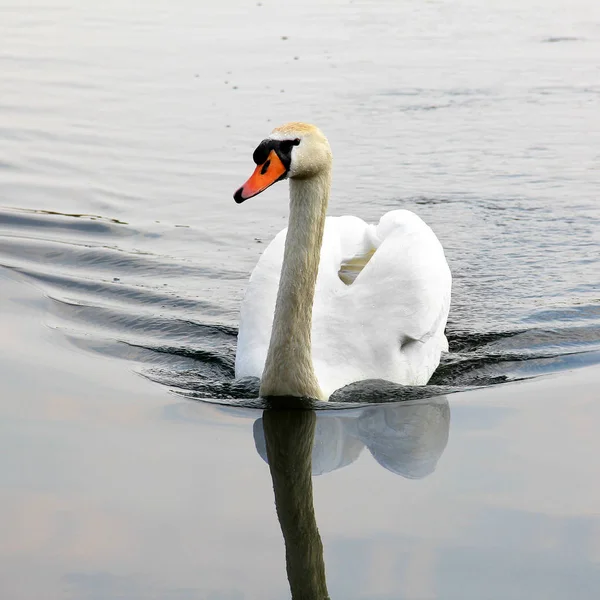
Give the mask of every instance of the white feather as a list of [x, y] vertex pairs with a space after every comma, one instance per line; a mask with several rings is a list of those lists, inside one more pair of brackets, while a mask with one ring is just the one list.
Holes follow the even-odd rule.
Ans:
[[[395, 210], [383, 215], [376, 227], [354, 216], [328, 217], [326, 221], [313, 307], [312, 334], [312, 357], [315, 374], [322, 391], [327, 397], [334, 391], [350, 383], [366, 379], [379, 378], [406, 385], [424, 385], [439, 364], [441, 352], [448, 350], [448, 344], [444, 333], [450, 304], [451, 276], [441, 244], [431, 229], [415, 214], [406, 210]], [[284, 228], [267, 248], [253, 271], [242, 306], [236, 360], [236, 377], [262, 376], [269, 345], [282, 264], [286, 232]], [[346, 285], [337, 275], [343, 262], [368, 253], [375, 252], [351, 285]]]

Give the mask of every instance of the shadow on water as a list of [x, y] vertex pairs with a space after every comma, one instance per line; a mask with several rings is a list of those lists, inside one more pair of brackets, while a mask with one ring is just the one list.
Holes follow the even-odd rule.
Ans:
[[409, 479], [420, 479], [432, 474], [447, 444], [450, 424], [450, 409], [446, 398], [441, 397], [433, 401], [374, 406], [342, 414], [319, 416], [313, 411], [301, 411], [268, 409], [254, 424], [254, 438], [257, 451], [268, 464], [272, 478], [276, 509], [285, 544], [287, 573], [293, 600], [324, 600], [328, 598], [323, 548], [314, 512], [312, 477], [345, 467], [355, 461], [365, 446], [378, 463], [389, 471]]

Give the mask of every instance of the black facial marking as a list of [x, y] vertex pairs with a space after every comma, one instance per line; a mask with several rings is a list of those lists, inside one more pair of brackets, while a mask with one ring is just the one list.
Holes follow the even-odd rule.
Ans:
[[255, 150], [253, 154], [253, 161], [258, 165], [263, 164], [267, 159], [270, 152], [273, 149], [271, 145], [272, 140], [263, 140]]
[[262, 175], [266, 174], [267, 171], [270, 165], [270, 160], [268, 159], [263, 165], [261, 171], [261, 173]]
[[282, 153], [287, 154], [291, 153], [292, 147], [298, 145], [299, 145], [300, 141], [299, 139], [294, 139], [296, 140], [284, 140], [280, 142], [280, 149]]
[[[301, 140], [297, 138], [293, 140], [279, 140], [267, 139], [263, 140], [255, 150], [253, 154], [253, 159], [256, 165], [265, 165], [268, 159], [270, 152], [274, 150], [287, 170], [289, 170], [291, 163], [291, 154], [293, 146], [299, 145]], [[268, 167], [268, 165], [261, 170], [261, 174], [265, 174]]]

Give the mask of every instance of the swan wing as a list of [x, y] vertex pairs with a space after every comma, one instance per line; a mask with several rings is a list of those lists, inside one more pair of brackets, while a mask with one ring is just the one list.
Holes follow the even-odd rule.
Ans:
[[[327, 217], [314, 302], [312, 338], [314, 368], [322, 390], [328, 395], [340, 387], [361, 379], [380, 378], [404, 384], [425, 384], [437, 366], [441, 351], [448, 349], [444, 332], [450, 301], [451, 278], [442, 247], [432, 230], [414, 213], [402, 209], [386, 213], [375, 226], [354, 216]], [[241, 309], [235, 377], [262, 375], [269, 343], [287, 230], [283, 229], [264, 252], [252, 274]]]
[[287, 227], [276, 235], [261, 256], [250, 276], [249, 282], [241, 306], [235, 365], [235, 378], [251, 376], [261, 378], [265, 363], [269, 344], [282, 265]]
[[[330, 392], [350, 382], [370, 378], [380, 378], [404, 384], [420, 385], [426, 383], [439, 363], [441, 352], [448, 349], [444, 332], [450, 304], [451, 277], [441, 244], [431, 229], [415, 214], [406, 210], [396, 210], [385, 214], [376, 226], [367, 224], [355, 217], [342, 217], [337, 220], [331, 219], [323, 246], [318, 285], [313, 312], [313, 358], [316, 373], [323, 390]], [[355, 263], [364, 264], [349, 285], [344, 282], [340, 267]]]
[[382, 318], [391, 317], [401, 345], [411, 341], [426, 341], [439, 333], [440, 325], [445, 326], [450, 303], [451, 287], [451, 277], [442, 246], [431, 228], [415, 214], [407, 210], [397, 210], [384, 214], [377, 227], [369, 229], [369, 241], [373, 248], [371, 260], [367, 262], [347, 291], [347, 299], [342, 299], [359, 305], [363, 321], [384, 323]]

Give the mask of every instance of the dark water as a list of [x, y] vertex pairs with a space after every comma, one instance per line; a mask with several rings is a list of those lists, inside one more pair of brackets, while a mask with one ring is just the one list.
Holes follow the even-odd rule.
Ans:
[[[489, 598], [595, 598], [600, 587], [595, 447], [586, 425], [597, 412], [585, 404], [567, 411], [566, 398], [595, 398], [600, 347], [600, 4], [591, 0], [506, 2], [310, 1], [296, 4], [234, 0], [208, 4], [186, 0], [139, 3], [43, 0], [34, 6], [0, 0], [0, 267], [3, 314], [4, 512], [12, 526], [3, 553], [4, 596], [14, 598], [77, 598], [279, 598], [288, 595], [279, 526], [271, 509], [278, 467], [266, 468], [267, 445], [258, 411], [242, 407], [254, 388], [232, 381], [238, 310], [249, 274], [266, 245], [287, 222], [287, 188], [282, 184], [238, 207], [231, 194], [250, 174], [252, 149], [275, 126], [290, 119], [314, 122], [330, 137], [335, 163], [330, 215], [355, 214], [371, 222], [394, 207], [414, 210], [432, 226], [444, 246], [455, 281], [448, 330], [451, 349], [427, 388], [384, 398], [364, 389], [359, 399], [403, 399], [445, 393], [456, 401], [451, 418], [447, 399], [416, 400], [414, 405], [327, 411], [289, 435], [317, 439], [312, 472], [332, 475], [315, 480], [315, 503], [332, 598], [360, 599]], [[497, 406], [484, 394], [471, 406], [459, 391], [595, 365], [553, 394], [553, 385], [535, 381], [527, 394], [507, 385]], [[230, 408], [189, 402], [190, 397], [239, 406]], [[38, 291], [13, 291], [14, 277]], [[297, 497], [309, 499], [305, 477]], [[299, 571], [319, 572], [313, 563]]]

